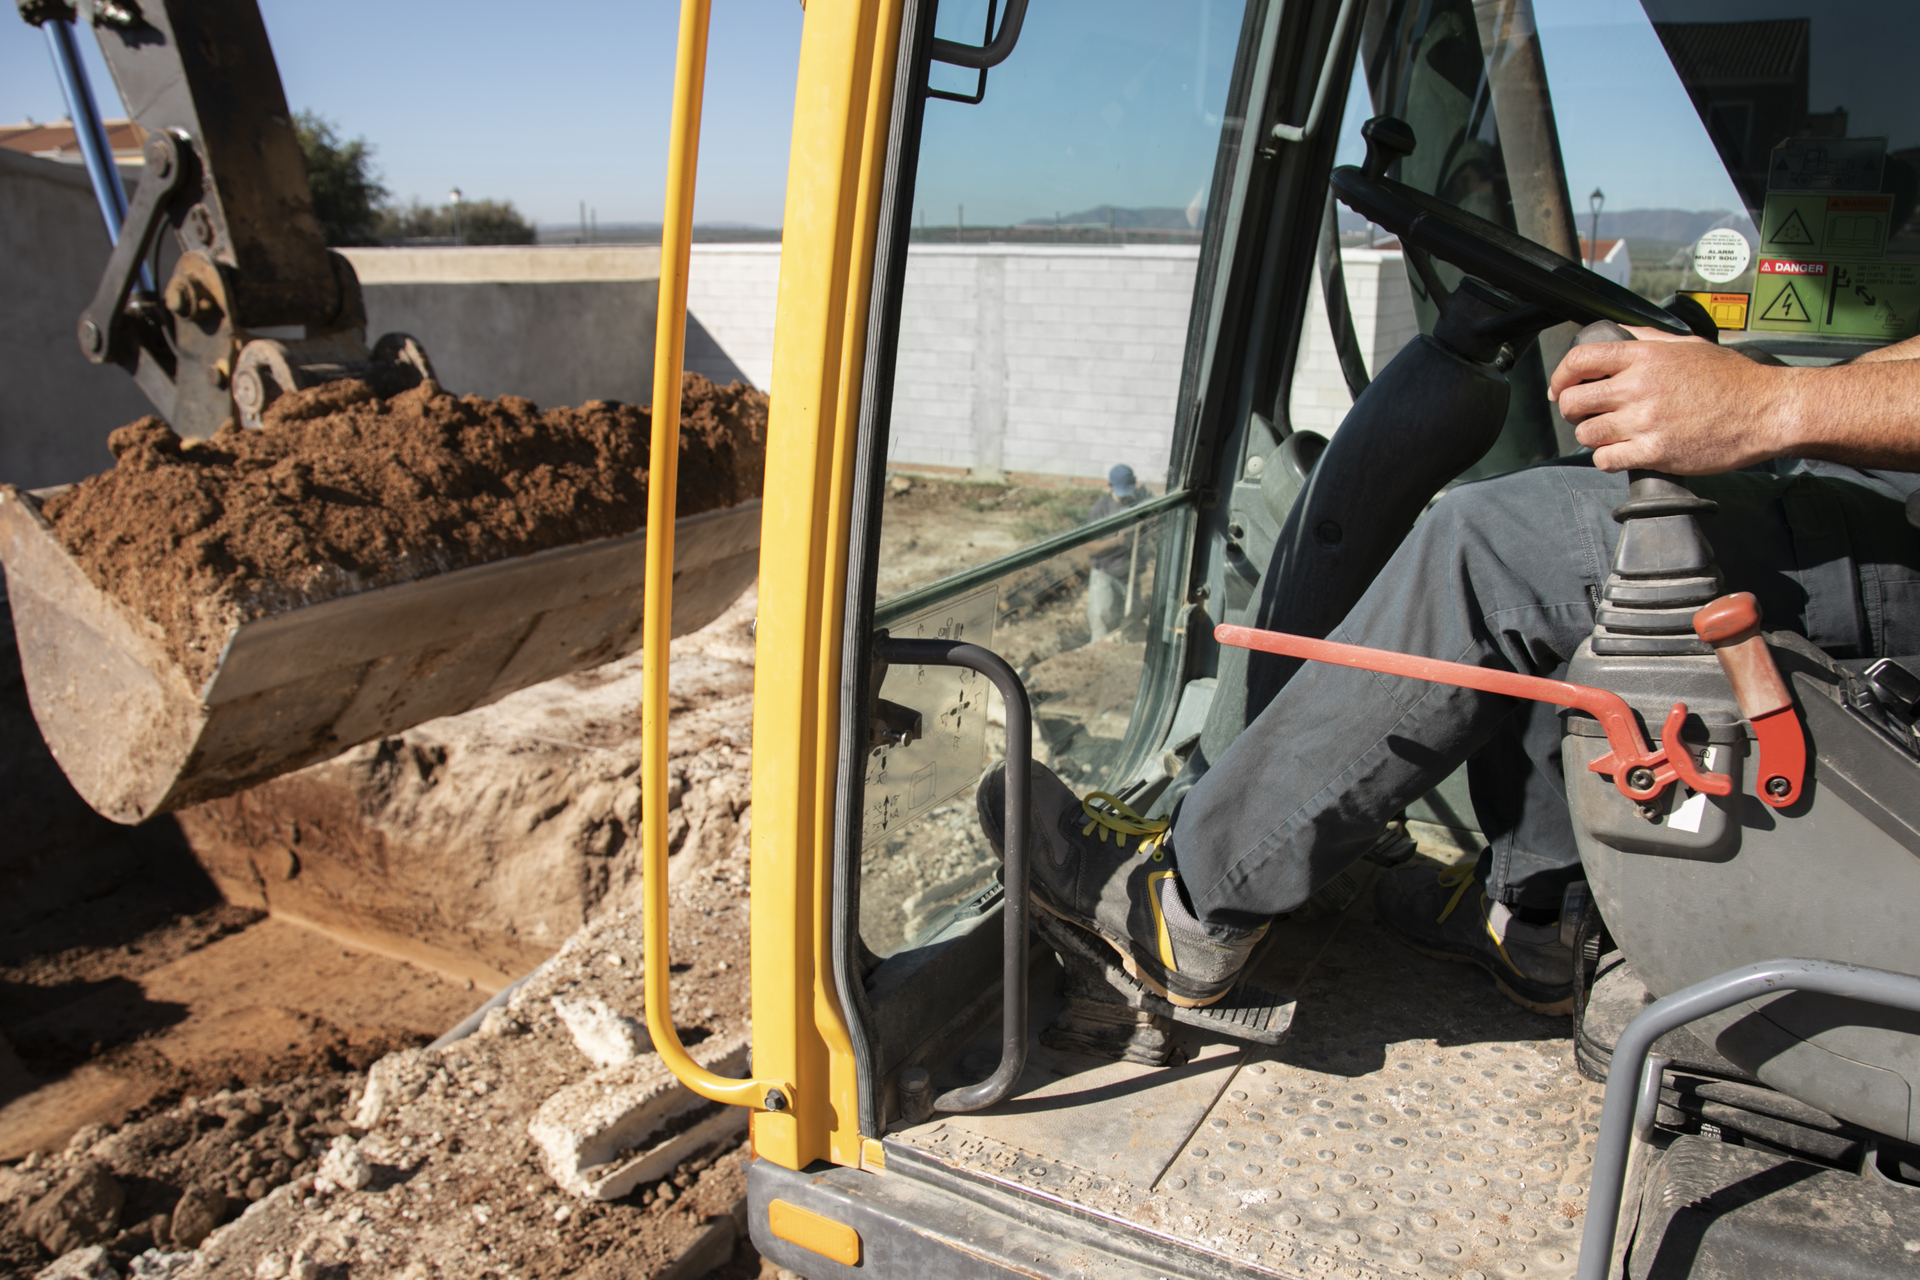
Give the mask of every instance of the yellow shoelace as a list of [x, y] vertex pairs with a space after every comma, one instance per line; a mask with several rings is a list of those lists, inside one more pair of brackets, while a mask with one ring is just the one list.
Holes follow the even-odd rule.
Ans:
[[1438, 882], [1441, 887], [1454, 890], [1445, 907], [1436, 919], [1436, 923], [1445, 923], [1475, 881], [1475, 865], [1471, 861], [1450, 868], [1438, 875]]
[[[1089, 821], [1082, 829], [1082, 835], [1098, 833], [1098, 839], [1104, 842], [1109, 832], [1113, 833], [1117, 847], [1124, 850], [1128, 836], [1139, 837], [1142, 850], [1152, 847], [1154, 860], [1164, 858], [1164, 849], [1160, 847], [1170, 827], [1170, 820], [1144, 818], [1118, 798], [1106, 792], [1096, 791], [1083, 798], [1082, 807]], [[1095, 807], [1098, 801], [1103, 807]]]

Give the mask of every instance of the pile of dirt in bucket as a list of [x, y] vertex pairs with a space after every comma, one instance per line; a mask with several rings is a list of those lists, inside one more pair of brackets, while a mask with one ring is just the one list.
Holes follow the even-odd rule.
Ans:
[[[368, 383], [347, 379], [283, 396], [270, 407], [258, 432], [228, 424], [205, 441], [183, 440], [158, 418], [146, 417], [110, 435], [116, 466], [50, 498], [42, 509], [61, 541], [97, 585], [161, 627], [170, 651], [196, 683], [210, 674], [233, 627], [249, 618], [452, 570], [644, 528], [649, 476], [650, 412], [607, 400], [543, 412], [524, 397], [456, 397], [430, 381], [383, 400]], [[724, 388], [690, 372], [684, 378], [677, 507], [681, 516], [723, 508], [760, 496], [764, 466], [767, 397], [738, 382]]]

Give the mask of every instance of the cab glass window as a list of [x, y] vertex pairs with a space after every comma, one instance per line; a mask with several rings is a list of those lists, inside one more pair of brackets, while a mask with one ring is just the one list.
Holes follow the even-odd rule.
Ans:
[[[1920, 226], [1913, 217], [1920, 186], [1920, 112], [1906, 88], [1920, 54], [1920, 7], [1894, 0], [1784, 0], [1763, 4], [1723, 0], [1390, 0], [1360, 51], [1344, 116], [1338, 164], [1362, 162], [1361, 123], [1374, 114], [1395, 114], [1412, 123], [1420, 144], [1397, 177], [1558, 250], [1657, 303], [1684, 295], [1704, 307], [1726, 341], [1816, 349], [1898, 340], [1920, 329]], [[1355, 359], [1373, 375], [1436, 317], [1392, 236], [1340, 207], [1334, 324], [1318, 283], [1309, 302], [1290, 400], [1294, 427], [1330, 433], [1351, 404]], [[1505, 469], [1544, 453], [1552, 423], [1535, 381], [1564, 353], [1567, 334], [1549, 331], [1516, 368], [1515, 418], [1481, 472]], [[1334, 337], [1343, 303], [1353, 339], [1344, 355]]]
[[[896, 636], [962, 637], [993, 649], [1017, 669], [1034, 704], [1036, 756], [1083, 792], [1107, 786], [1121, 765], [1152, 645], [1164, 643], [1173, 615], [1161, 599], [1163, 534], [1189, 517], [1182, 509], [1131, 519], [1127, 512], [1165, 497], [1201, 248], [1244, 15], [1242, 0], [1035, 0], [1011, 56], [986, 74], [935, 64], [915, 168], [881, 507], [875, 625]], [[948, 669], [892, 668], [880, 696], [920, 711], [926, 735], [908, 747], [877, 747], [865, 761], [860, 921], [863, 942], [878, 956], [912, 946], [991, 903], [996, 859], [979, 832], [972, 799], [982, 768], [1005, 753], [1004, 711], [985, 679]], [[934, 30], [942, 39], [979, 46], [989, 26], [987, 0], [942, 0]], [[1024, 550], [1106, 520], [1101, 536], [1051, 553]]]

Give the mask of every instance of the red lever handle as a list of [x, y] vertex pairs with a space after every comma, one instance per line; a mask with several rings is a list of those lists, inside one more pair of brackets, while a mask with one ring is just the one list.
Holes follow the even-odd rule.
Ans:
[[1741, 712], [1753, 726], [1760, 746], [1756, 792], [1763, 802], [1775, 808], [1788, 806], [1800, 797], [1805, 771], [1805, 741], [1789, 691], [1760, 632], [1761, 613], [1754, 595], [1743, 591], [1720, 597], [1697, 611], [1692, 622], [1699, 639], [1713, 647], [1734, 693]]
[[1678, 778], [1697, 791], [1723, 796], [1733, 793], [1733, 780], [1726, 775], [1698, 772], [1679, 737], [1679, 727], [1686, 717], [1685, 705], [1676, 703], [1665, 725], [1663, 745], [1649, 750], [1630, 706], [1616, 694], [1592, 687], [1511, 672], [1229, 624], [1219, 624], [1214, 633], [1217, 642], [1238, 647], [1567, 706], [1582, 710], [1600, 722], [1612, 750], [1590, 763], [1589, 770], [1612, 777], [1619, 792], [1636, 803], [1651, 800]]

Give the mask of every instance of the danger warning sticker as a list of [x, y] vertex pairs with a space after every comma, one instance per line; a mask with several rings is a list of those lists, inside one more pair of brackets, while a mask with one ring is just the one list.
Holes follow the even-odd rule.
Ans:
[[1826, 308], [1826, 280], [1830, 265], [1824, 261], [1762, 257], [1757, 268], [1750, 324], [1753, 329], [1795, 332], [1818, 332], [1819, 321]]
[[1758, 264], [1748, 326], [1757, 331], [1816, 333], [1893, 341], [1920, 332], [1920, 266], [1906, 264], [1814, 261], [1804, 259], [1762, 258]]

